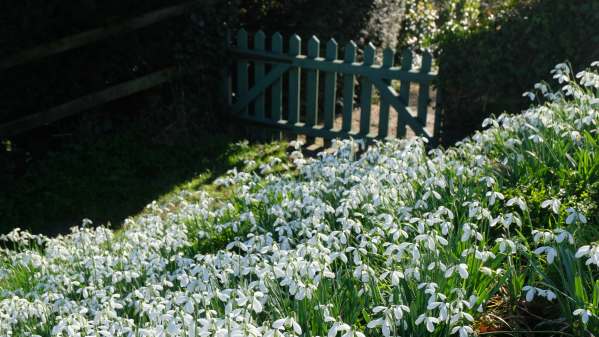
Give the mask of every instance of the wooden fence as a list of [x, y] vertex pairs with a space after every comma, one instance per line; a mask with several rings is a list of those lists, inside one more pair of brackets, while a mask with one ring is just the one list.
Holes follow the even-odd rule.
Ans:
[[[0, 137], [9, 137], [40, 126], [46, 125], [105, 103], [119, 99], [157, 86], [174, 79], [177, 73], [174, 67], [168, 67], [149, 74], [105, 88], [99, 91], [88, 94], [42, 112], [34, 113], [0, 125]], [[67, 37], [20, 52], [0, 59], [0, 71], [39, 60], [47, 57], [92, 44], [113, 36], [133, 31], [182, 15], [198, 4], [212, 4], [215, 0], [196, 0], [161, 9], [108, 26], [95, 29]]]
[[[261, 30], [252, 37], [252, 47], [246, 30], [240, 30], [230, 49], [235, 58], [235, 65], [226, 72], [223, 90], [230, 112], [240, 119], [312, 137], [321, 137], [325, 139], [353, 137], [372, 140], [393, 137], [406, 137], [406, 125], [416, 134], [435, 140], [439, 125], [439, 111], [434, 109], [434, 126], [432, 131], [425, 126], [430, 107], [430, 87], [437, 74], [431, 71], [432, 58], [430, 54], [423, 54], [420, 69], [412, 69], [413, 63], [412, 51], [403, 52], [400, 66], [395, 65], [396, 55], [394, 50], [388, 49], [382, 50], [382, 64], [377, 64], [377, 49], [371, 43], [365, 48], [361, 62], [357, 61], [357, 45], [351, 41], [343, 48], [343, 58], [339, 58], [338, 43], [333, 39], [328, 40], [322, 57], [320, 40], [314, 35], [307, 43], [307, 53], [302, 55], [302, 39], [296, 35], [290, 36], [285, 52], [283, 37], [278, 32], [271, 36], [268, 49], [266, 35]], [[371, 114], [375, 90], [380, 96], [377, 131], [371, 128]], [[410, 83], [418, 83], [418, 91], [416, 107], [409, 106]], [[393, 136], [388, 134], [391, 108], [397, 115], [397, 132]], [[355, 114], [359, 114], [359, 127], [351, 129]], [[399, 81], [401, 85], [398, 93], [391, 81]], [[335, 119], [342, 118], [340, 127], [335, 127]], [[356, 83], [360, 85], [356, 94]], [[337, 101], [341, 97], [342, 107]], [[325, 86], [320, 87], [322, 78]]]

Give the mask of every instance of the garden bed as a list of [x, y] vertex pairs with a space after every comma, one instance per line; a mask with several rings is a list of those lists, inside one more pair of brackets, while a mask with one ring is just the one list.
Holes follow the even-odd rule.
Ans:
[[0, 273], [0, 335], [19, 336], [338, 336], [471, 336], [476, 334], [533, 335], [593, 336], [599, 329], [599, 218], [598, 214], [599, 148], [599, 75], [590, 71], [579, 74], [579, 85], [563, 64], [553, 72], [564, 88], [553, 93], [543, 84], [537, 85], [539, 103], [521, 114], [484, 120], [487, 129], [448, 149], [427, 149], [424, 138], [379, 143], [357, 158], [357, 144], [350, 141], [337, 143], [337, 152], [306, 160], [298, 150], [289, 156], [298, 171], [283, 171], [280, 157], [246, 171], [233, 170], [215, 181], [217, 188], [236, 191], [216, 199], [204, 192], [182, 192], [175, 206], [152, 204], [143, 216], [127, 220], [118, 235], [105, 228], [74, 228], [70, 235], [49, 238], [16, 231], [2, 238], [11, 249], [2, 250]]

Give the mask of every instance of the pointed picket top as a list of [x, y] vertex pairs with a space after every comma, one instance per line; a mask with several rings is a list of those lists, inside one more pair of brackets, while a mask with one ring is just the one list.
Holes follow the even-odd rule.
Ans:
[[387, 68], [391, 68], [393, 66], [394, 60], [395, 51], [394, 50], [390, 48], [386, 48], [383, 52], [383, 67]]
[[332, 38], [327, 42], [326, 51], [326, 59], [329, 60], [336, 60], [338, 56], [338, 44], [334, 38]]
[[265, 46], [265, 41], [266, 37], [264, 32], [260, 30], [261, 31], [256, 32], [254, 36], [254, 49], [259, 50], [264, 50]]
[[353, 63], [355, 60], [356, 56], [357, 46], [354, 41], [349, 40], [351, 41], [345, 46], [344, 57], [344, 62], [349, 63]]
[[244, 49], [248, 48], [247, 47], [248, 34], [246, 30], [242, 28], [242, 29], [239, 30], [237, 34], [237, 48]]
[[289, 55], [293, 56], [297, 56], [300, 55], [301, 51], [301, 39], [299, 35], [295, 34], [290, 37], [289, 44]]
[[275, 32], [272, 36], [272, 51], [275, 53], [282, 53], [283, 51], [283, 37], [281, 33], [277, 32]]
[[312, 58], [316, 58], [320, 56], [320, 42], [318, 38], [317, 37], [313, 35], [310, 39], [308, 43], [308, 57]]
[[364, 50], [364, 62], [363, 60], [364, 65], [371, 65], [374, 63], [374, 59], [376, 54], [376, 48], [370, 41]]
[[432, 55], [428, 52], [424, 52], [424, 53], [422, 56], [422, 60], [420, 72], [423, 73], [428, 73], [431, 71], [432, 61]]
[[411, 70], [412, 67], [413, 57], [412, 51], [408, 49], [407, 49], [403, 51], [402, 56], [401, 69], [407, 71]]

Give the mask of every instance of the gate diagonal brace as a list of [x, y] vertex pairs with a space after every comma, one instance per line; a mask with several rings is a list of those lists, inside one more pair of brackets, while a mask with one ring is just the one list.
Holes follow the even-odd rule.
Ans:
[[255, 84], [251, 89], [232, 106], [231, 111], [234, 114], [240, 113], [239, 112], [254, 100], [271, 85], [280, 78], [281, 75], [287, 71], [292, 67], [290, 64], [279, 64], [274, 66], [270, 72], [260, 81]]
[[431, 138], [432, 136], [421, 122], [415, 117], [410, 113], [406, 106], [399, 98], [397, 93], [390, 85], [386, 83], [379, 77], [371, 77], [372, 83], [376, 86], [380, 93], [383, 99], [387, 100], [394, 108], [398, 113], [398, 118], [404, 123], [410, 126], [414, 131], [418, 135], [424, 135]]

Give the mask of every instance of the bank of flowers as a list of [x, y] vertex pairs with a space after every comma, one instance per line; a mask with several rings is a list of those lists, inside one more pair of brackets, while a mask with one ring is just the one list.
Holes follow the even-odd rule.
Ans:
[[[181, 196], [176, 207], [152, 205], [146, 215], [126, 221], [122, 230], [116, 233], [106, 228], [75, 227], [69, 235], [49, 238], [16, 231], [4, 236], [0, 267], [0, 336], [344, 336], [474, 336], [480, 331], [537, 329], [586, 337], [599, 330], [599, 251], [595, 195], [598, 175], [599, 62], [587, 71], [573, 76], [564, 64], [553, 71], [560, 88], [553, 92], [546, 83], [526, 95], [541, 102], [521, 114], [485, 120], [485, 130], [447, 150], [428, 149], [424, 139], [390, 141], [372, 146], [360, 157], [356, 153], [357, 142], [339, 142], [335, 154], [323, 154], [317, 159], [304, 159], [298, 151], [291, 156], [299, 173], [269, 175], [269, 164], [254, 172], [232, 172], [217, 182], [236, 191], [229, 200], [215, 200], [203, 192]], [[507, 316], [522, 316], [521, 322]]]

